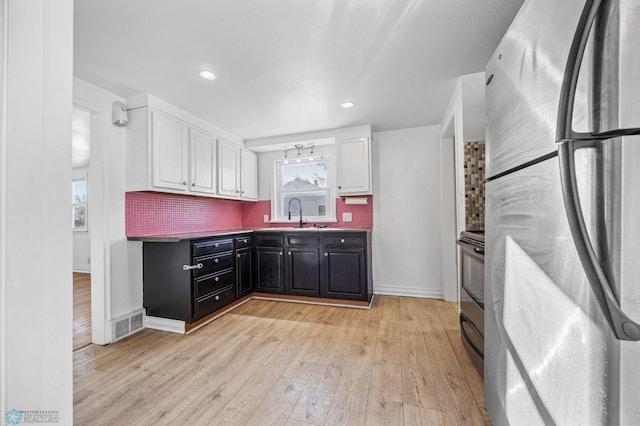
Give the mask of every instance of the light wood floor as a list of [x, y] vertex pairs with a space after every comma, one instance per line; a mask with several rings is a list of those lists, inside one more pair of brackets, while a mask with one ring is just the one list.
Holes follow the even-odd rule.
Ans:
[[73, 349], [74, 351], [91, 343], [91, 275], [87, 273], [79, 273], [73, 272]]
[[148, 329], [108, 346], [90, 345], [74, 353], [74, 415], [76, 424], [131, 425], [173, 424], [190, 425], [232, 424], [243, 425], [425, 425], [490, 424], [483, 406], [482, 382], [462, 346], [456, 322], [456, 304], [437, 300], [386, 296], [377, 296], [371, 310], [365, 310], [258, 300], [252, 300], [190, 335], [178, 335]]

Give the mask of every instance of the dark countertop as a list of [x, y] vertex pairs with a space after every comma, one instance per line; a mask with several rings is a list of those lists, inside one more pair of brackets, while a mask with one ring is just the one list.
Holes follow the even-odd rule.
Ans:
[[128, 236], [127, 240], [131, 241], [152, 242], [178, 242], [186, 240], [193, 240], [216, 237], [230, 236], [258, 232], [270, 232], [309, 233], [314, 233], [337, 232], [343, 233], [348, 232], [371, 232], [371, 228], [337, 228], [333, 227], [321, 228], [316, 228], [310, 227], [306, 228], [288, 227], [272, 227], [270, 228], [231, 229], [227, 230], [207, 231], [192, 233], [182, 233], [134, 236]]

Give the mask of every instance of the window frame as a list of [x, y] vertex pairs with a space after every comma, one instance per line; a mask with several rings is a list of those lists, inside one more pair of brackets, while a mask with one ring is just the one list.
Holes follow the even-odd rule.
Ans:
[[[275, 160], [273, 165], [272, 184], [271, 211], [271, 223], [297, 223], [299, 220], [299, 213], [289, 221], [287, 211], [280, 211], [283, 204], [283, 200], [284, 194], [301, 193], [326, 193], [327, 200], [325, 216], [303, 216], [304, 221], [316, 223], [330, 223], [337, 222], [336, 217], [335, 186], [335, 165], [334, 156], [329, 154], [323, 154], [315, 160], [310, 161], [308, 156], [300, 157], [300, 160], [306, 162], [325, 162], [327, 165], [327, 177], [328, 183], [326, 189], [316, 190], [303, 189], [296, 191], [281, 191], [282, 184], [280, 180], [282, 166], [287, 165], [284, 159]], [[289, 160], [289, 164], [296, 160]]]

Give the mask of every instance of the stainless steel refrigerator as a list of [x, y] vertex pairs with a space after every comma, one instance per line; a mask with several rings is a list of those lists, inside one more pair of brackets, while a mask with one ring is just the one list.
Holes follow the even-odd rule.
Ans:
[[640, 1], [526, 0], [487, 66], [487, 148], [485, 292], [485, 403], [493, 424], [595, 425], [600, 424], [640, 425], [640, 262], [640, 44]]

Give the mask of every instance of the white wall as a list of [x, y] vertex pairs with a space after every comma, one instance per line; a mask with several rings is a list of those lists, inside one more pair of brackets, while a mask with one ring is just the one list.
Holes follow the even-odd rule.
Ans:
[[373, 261], [374, 293], [442, 298], [442, 274], [440, 220], [440, 130], [438, 125], [374, 133], [372, 147], [374, 196]]
[[72, 240], [70, 231], [71, 199], [71, 144], [73, 24], [73, 0], [0, 0], [0, 96], [0, 219], [0, 414], [3, 419], [8, 409], [57, 411], [62, 424], [73, 424], [72, 353]]
[[[91, 272], [90, 258], [91, 256], [90, 231], [89, 229], [82, 231], [72, 231], [73, 239], [73, 272], [84, 272], [88, 273]], [[74, 180], [86, 178], [88, 176], [89, 168], [88, 166], [86, 167], [79, 167], [72, 169], [72, 177]], [[88, 199], [88, 203], [90, 203], [91, 199]], [[91, 218], [87, 216], [90, 221]]]

